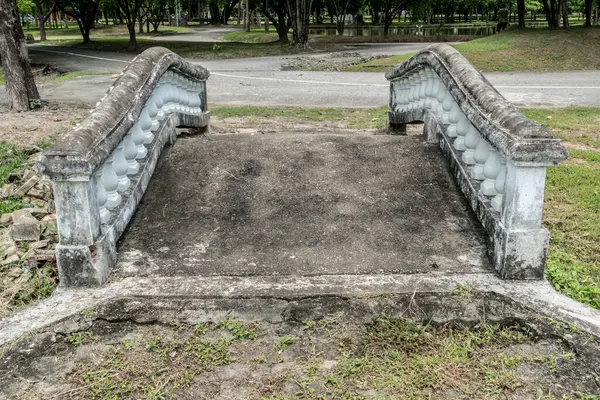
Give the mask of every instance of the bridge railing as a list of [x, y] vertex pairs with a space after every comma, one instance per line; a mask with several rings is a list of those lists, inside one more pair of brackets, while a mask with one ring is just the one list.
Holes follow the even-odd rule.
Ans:
[[495, 269], [505, 279], [543, 279], [549, 234], [542, 224], [542, 217], [546, 168], [567, 159], [567, 152], [560, 140], [553, 138], [545, 127], [527, 119], [514, 108], [459, 52], [447, 45], [438, 44], [430, 46], [402, 64], [393, 67], [385, 76], [390, 82], [390, 98], [387, 122], [391, 133], [404, 133], [408, 123], [424, 122], [424, 134], [428, 142], [439, 144], [461, 189], [489, 236], [489, 247]]
[[46, 151], [37, 166], [38, 172], [46, 178], [52, 180], [56, 205], [59, 239], [56, 250], [60, 281], [64, 286], [87, 286], [100, 284], [106, 280], [111, 266], [115, 264], [117, 259], [116, 244], [132, 216], [148, 184], [162, 150], [166, 144], [173, 143], [176, 137], [175, 127], [207, 128], [209, 124], [210, 115], [207, 109], [206, 81], [210, 74], [205, 68], [189, 63], [167, 49], [155, 47], [147, 50], [135, 58], [111, 87], [86, 120], [79, 124], [68, 134], [59, 139], [50, 150]]

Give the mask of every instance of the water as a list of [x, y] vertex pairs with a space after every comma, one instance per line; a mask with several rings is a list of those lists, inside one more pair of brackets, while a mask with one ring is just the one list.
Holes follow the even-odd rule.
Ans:
[[[389, 28], [389, 35], [405, 35], [440, 36], [453, 35], [478, 36], [488, 36], [495, 33], [496, 25], [494, 22], [493, 24], [476, 26], [472, 25], [433, 27], [401, 27], [395, 26]], [[383, 26], [363, 26], [359, 27], [353, 26], [346, 26], [344, 30], [343, 36], [379, 36], [383, 35]], [[337, 32], [335, 27], [327, 26], [329, 27], [309, 27], [309, 34], [329, 36], [336, 36]], [[540, 21], [525, 23], [529, 27], [546, 27], [548, 23]]]

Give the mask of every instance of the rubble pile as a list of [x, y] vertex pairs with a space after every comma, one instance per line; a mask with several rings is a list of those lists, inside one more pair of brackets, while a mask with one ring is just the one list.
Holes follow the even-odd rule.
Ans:
[[35, 173], [33, 167], [41, 150], [37, 147], [26, 163], [19, 170], [13, 171], [8, 177], [7, 182], [0, 190], [0, 201], [13, 201], [19, 203], [20, 209], [0, 215], [0, 271], [4, 273], [1, 279], [25, 281], [33, 275], [33, 269], [49, 263], [55, 263], [55, 246], [58, 240], [56, 216], [51, 182], [40, 179]]

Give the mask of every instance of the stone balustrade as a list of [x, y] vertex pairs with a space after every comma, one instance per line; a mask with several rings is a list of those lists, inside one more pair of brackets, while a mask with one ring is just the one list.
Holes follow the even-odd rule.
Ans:
[[37, 166], [38, 173], [53, 181], [59, 236], [59, 243], [56, 248], [60, 281], [63, 286], [88, 286], [100, 284], [106, 280], [111, 266], [115, 264], [117, 259], [116, 244], [132, 216], [148, 184], [162, 150], [166, 144], [172, 144], [176, 138], [175, 127], [208, 128], [210, 116], [206, 101], [206, 81], [209, 75], [206, 69], [189, 63], [167, 49], [156, 47], [145, 51], [134, 59], [112, 86], [87, 119], [68, 134], [60, 138], [50, 150], [46, 151]]
[[548, 232], [542, 225], [542, 216], [546, 167], [554, 165], [567, 158], [567, 152], [559, 140], [552, 137], [546, 128], [527, 119], [494, 89], [491, 85], [459, 52], [443, 43], [430, 46], [402, 64], [395, 66], [385, 76], [390, 82], [390, 99], [387, 117], [388, 128], [391, 133], [406, 133], [406, 123], [424, 122], [424, 134], [428, 142], [439, 144], [461, 189], [489, 236], [489, 248], [494, 267], [501, 277], [508, 279], [543, 279], [549, 236]]

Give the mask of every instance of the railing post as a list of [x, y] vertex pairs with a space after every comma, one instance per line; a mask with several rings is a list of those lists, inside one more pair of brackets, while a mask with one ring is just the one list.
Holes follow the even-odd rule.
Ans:
[[84, 286], [97, 285], [107, 279], [109, 269], [97, 262], [97, 254], [94, 246], [95, 240], [100, 233], [100, 213], [97, 198], [97, 178], [93, 175], [89, 177], [82, 177], [77, 180], [53, 180], [53, 187], [55, 199], [59, 239], [59, 243], [56, 247], [57, 263], [62, 286]]
[[496, 269], [503, 278], [514, 279], [523, 279], [539, 277], [543, 276], [549, 239], [549, 232], [542, 225], [542, 217], [546, 171], [546, 166], [530, 165], [516, 165], [512, 160], [506, 160], [506, 176], [500, 220], [505, 229], [497, 245], [496, 258]]

